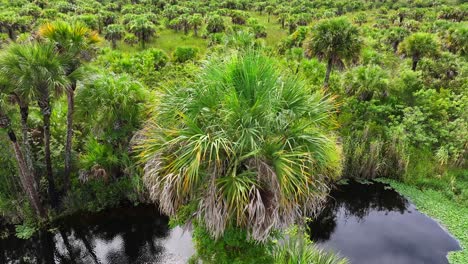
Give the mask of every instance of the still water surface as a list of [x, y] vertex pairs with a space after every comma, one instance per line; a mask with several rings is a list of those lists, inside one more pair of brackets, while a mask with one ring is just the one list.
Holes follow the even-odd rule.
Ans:
[[[332, 191], [325, 208], [316, 221], [310, 224], [311, 238], [321, 247], [338, 252], [355, 264], [448, 264], [446, 257], [447, 252], [460, 249], [458, 242], [435, 221], [417, 211], [409, 201], [382, 183], [366, 184], [351, 182], [346, 185], [341, 185]], [[190, 234], [179, 228], [170, 230], [168, 226], [168, 218], [160, 214], [153, 205], [142, 205], [134, 207], [123, 207], [92, 214], [79, 214], [63, 219], [55, 229], [50, 232], [43, 232], [29, 240], [11, 238], [0, 240], [0, 263], [35, 263], [53, 264], [57, 263], [84, 264], [154, 264], [158, 263], [177, 264], [185, 263], [194, 252]]]
[[311, 238], [321, 247], [335, 251], [346, 257], [354, 264], [444, 264], [448, 263], [446, 256], [447, 252], [461, 249], [458, 242], [443, 228], [434, 220], [416, 210], [415, 206], [402, 196], [386, 185], [381, 183], [372, 183], [362, 184], [351, 180], [349, 184], [337, 186], [331, 193], [325, 208], [315, 221], [309, 225]]
[[0, 263], [38, 263], [51, 264], [55, 263], [86, 264], [116, 264], [171, 263], [178, 264], [186, 263], [188, 259], [194, 252], [190, 234], [179, 228], [170, 230], [168, 226], [168, 218], [160, 214], [155, 206], [147, 205], [141, 205], [134, 207], [124, 207], [108, 210], [94, 214], [76, 215], [65, 219], [60, 223], [58, 228], [52, 232], [44, 232], [30, 240], [23, 240], [12, 238], [0, 241]]

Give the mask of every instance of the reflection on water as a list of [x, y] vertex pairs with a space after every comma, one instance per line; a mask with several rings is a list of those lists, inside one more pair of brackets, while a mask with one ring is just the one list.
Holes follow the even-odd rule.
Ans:
[[70, 263], [83, 264], [93, 263], [97, 264], [152, 263], [186, 263], [188, 258], [194, 253], [190, 234], [179, 228], [169, 230], [167, 217], [160, 215], [155, 207], [147, 205], [134, 207], [114, 209], [95, 214], [77, 215], [63, 220], [57, 229], [52, 232], [43, 232], [29, 241], [12, 238], [0, 241], [0, 263]]
[[346, 185], [341, 185], [332, 191], [324, 209], [314, 222], [309, 225], [311, 238], [321, 247], [333, 250], [348, 258], [354, 264], [378, 263], [383, 264], [429, 264], [448, 263], [446, 256], [447, 252], [461, 249], [458, 242], [451, 236], [435, 221], [417, 211], [415, 207], [402, 196], [382, 183], [362, 184], [351, 182]]
[[[326, 206], [315, 222], [310, 223], [311, 237], [321, 247], [334, 250], [351, 260], [352, 264], [432, 264], [447, 263], [446, 252], [460, 249], [458, 243], [432, 219], [418, 212], [413, 205], [397, 193], [381, 183], [365, 184], [351, 182], [332, 191]], [[142, 205], [135, 207], [124, 207], [93, 214], [83, 213], [63, 219], [52, 232], [43, 232], [28, 241], [12, 238], [0, 241], [0, 263], [22, 263], [104, 264], [142, 264], [159, 263], [176, 264], [187, 263], [188, 259], [194, 252], [190, 234], [178, 228], [169, 231], [167, 217], [160, 215], [154, 206]]]

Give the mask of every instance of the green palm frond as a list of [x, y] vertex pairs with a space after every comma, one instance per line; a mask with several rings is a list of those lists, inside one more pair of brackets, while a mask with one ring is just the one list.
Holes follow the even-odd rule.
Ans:
[[280, 74], [275, 63], [270, 59], [255, 52], [250, 52], [244, 55], [233, 56], [223, 60], [212, 61], [205, 66], [203, 75], [187, 87], [169, 89], [162, 97], [153, 118], [141, 132], [142, 137], [136, 147], [141, 161], [145, 163], [145, 181], [162, 210], [169, 215], [176, 213], [179, 207], [191, 200], [199, 201], [198, 211], [194, 213], [200, 217], [214, 236], [219, 238], [228, 224], [246, 228], [254, 240], [265, 241], [272, 229], [281, 228], [302, 219], [304, 212], [314, 211], [327, 192], [327, 182], [339, 175], [341, 167], [340, 157], [341, 151], [331, 130], [336, 126], [333, 116], [334, 108], [333, 99], [318, 92], [313, 94], [302, 80]]

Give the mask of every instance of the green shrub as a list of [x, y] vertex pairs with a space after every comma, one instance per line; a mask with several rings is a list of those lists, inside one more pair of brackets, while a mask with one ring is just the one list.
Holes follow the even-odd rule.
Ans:
[[273, 263], [273, 259], [270, 253], [269, 249], [272, 245], [271, 242], [263, 244], [252, 241], [248, 239], [246, 231], [238, 228], [227, 228], [225, 231], [223, 236], [215, 240], [205, 228], [202, 225], [196, 224], [192, 234], [197, 254], [193, 259], [201, 260], [206, 264], [269, 264]]
[[273, 249], [274, 263], [277, 264], [297, 264], [301, 263], [308, 264], [346, 264], [349, 262], [345, 259], [340, 257], [332, 252], [327, 252], [314, 246], [306, 234], [302, 231], [294, 230], [293, 232], [289, 232], [284, 240], [278, 243]]
[[196, 58], [198, 51], [198, 49], [197, 48], [189, 47], [177, 47], [173, 53], [172, 56], [174, 61], [179, 63], [183, 63], [189, 60], [193, 60]]
[[150, 49], [146, 51], [146, 53], [151, 60], [153, 66], [155, 70], [159, 70], [165, 66], [166, 66], [167, 62], [168, 62], [168, 58], [167, 54], [163, 51], [158, 49]]
[[224, 21], [222, 17], [216, 14], [210, 14], [208, 16], [206, 29], [208, 33], [217, 33], [222, 32], [224, 31], [226, 27], [225, 26]]
[[78, 211], [86, 211], [95, 212], [100, 211], [106, 208], [116, 207], [123, 202], [131, 202], [135, 204], [141, 201], [141, 176], [132, 176], [130, 177], [122, 177], [108, 183], [101, 179], [92, 179], [85, 183], [80, 183], [75, 179], [74, 179], [72, 191], [65, 197], [64, 202], [65, 213], [72, 213]]

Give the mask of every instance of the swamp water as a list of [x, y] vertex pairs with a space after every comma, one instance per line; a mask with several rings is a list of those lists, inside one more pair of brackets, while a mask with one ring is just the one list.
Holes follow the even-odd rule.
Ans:
[[[382, 183], [364, 184], [350, 182], [333, 190], [324, 210], [314, 222], [310, 223], [311, 237], [321, 248], [333, 250], [348, 258], [352, 264], [416, 264], [447, 263], [446, 254], [450, 251], [460, 249], [457, 241], [432, 219], [418, 212], [412, 204]], [[59, 223], [57, 228], [49, 232], [43, 232], [28, 240], [13, 238], [0, 240], [0, 263], [19, 263], [124, 264], [162, 263], [173, 264], [185, 263], [194, 252], [189, 233], [179, 228], [169, 230], [167, 217], [159, 214], [157, 208], [148, 204], [134, 207], [123, 207], [92, 214], [79, 214], [65, 218]]]

